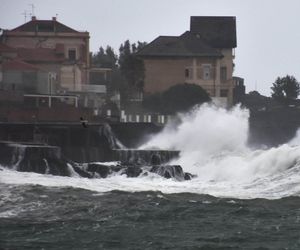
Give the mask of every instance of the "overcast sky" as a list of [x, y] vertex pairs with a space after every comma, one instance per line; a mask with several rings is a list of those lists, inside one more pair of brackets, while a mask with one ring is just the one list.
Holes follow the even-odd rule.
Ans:
[[0, 28], [7, 29], [14, 28], [24, 23], [23, 11], [31, 12], [30, 4], [34, 4], [34, 13], [38, 19], [50, 19], [57, 14], [59, 21], [75, 29], [90, 32], [90, 45], [91, 51], [96, 52], [102, 46], [111, 45], [117, 52], [121, 43], [128, 39], [132, 42], [141, 41], [150, 42], [160, 35], [179, 35], [189, 29], [190, 16], [237, 16], [237, 44], [234, 75], [245, 78], [246, 91], [258, 90], [261, 94], [270, 95], [270, 88], [276, 77], [288, 74], [294, 75], [300, 82], [300, 0], [294, 0], [169, 0], [43, 0], [0, 0]]

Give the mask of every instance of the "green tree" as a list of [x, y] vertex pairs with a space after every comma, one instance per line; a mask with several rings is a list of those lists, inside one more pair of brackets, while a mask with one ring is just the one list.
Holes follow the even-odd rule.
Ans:
[[279, 77], [276, 79], [271, 88], [272, 92], [272, 98], [276, 99], [280, 101], [290, 100], [295, 99], [297, 98], [300, 92], [300, 85], [299, 83], [294, 76], [287, 75], [287, 76], [281, 78]]
[[117, 67], [117, 63], [118, 57], [115, 53], [112, 47], [108, 46], [107, 46], [105, 50], [104, 49], [103, 47], [100, 47], [98, 52], [96, 54], [92, 55], [92, 64], [103, 68], [115, 68]]
[[136, 44], [130, 44], [129, 40], [126, 40], [123, 45], [122, 43], [119, 50], [119, 58], [118, 62], [120, 69], [121, 72], [125, 79], [126, 79], [128, 86], [135, 88], [137, 90], [142, 90], [143, 88], [145, 73], [143, 61], [134, 54], [146, 45], [146, 43], [140, 42]]
[[143, 103], [144, 107], [152, 111], [157, 112], [163, 112], [173, 114], [179, 112], [186, 111], [198, 104], [201, 104], [205, 102], [209, 102], [211, 99], [208, 94], [203, 88], [198, 85], [194, 84], [188, 84], [179, 84], [171, 87], [167, 90], [161, 93], [162, 94], [157, 93], [149, 96], [145, 98]]

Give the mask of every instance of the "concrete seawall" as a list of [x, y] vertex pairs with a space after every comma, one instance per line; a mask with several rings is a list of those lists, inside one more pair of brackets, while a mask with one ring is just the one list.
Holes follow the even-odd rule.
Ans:
[[0, 140], [4, 141], [21, 142], [31, 143], [33, 142], [42, 145], [58, 146], [61, 150], [61, 154], [70, 160], [78, 162], [103, 161], [110, 161], [112, 156], [110, 144], [107, 138], [103, 133], [103, 125], [101, 124], [90, 125], [85, 129], [81, 124], [65, 123], [43, 123], [39, 124], [21, 123], [0, 123]]
[[153, 124], [133, 123], [124, 124], [120, 123], [107, 125], [108, 124], [98, 123], [89, 124], [86, 128], [80, 122], [76, 123], [0, 123], [0, 141], [21, 142], [28, 144], [33, 143], [41, 145], [58, 146], [61, 150], [61, 154], [66, 157], [66, 158], [76, 162], [110, 161], [115, 159], [116, 154], [111, 149], [118, 149], [116, 138], [126, 147], [131, 148], [135, 148], [144, 141], [145, 141], [148, 135], [159, 132], [162, 128]]

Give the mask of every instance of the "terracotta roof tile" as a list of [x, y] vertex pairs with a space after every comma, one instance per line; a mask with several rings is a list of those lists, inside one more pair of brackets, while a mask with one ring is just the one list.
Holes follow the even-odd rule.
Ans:
[[3, 70], [8, 70], [25, 71], [38, 71], [42, 70], [38, 67], [35, 67], [37, 66], [25, 62], [19, 59], [16, 59], [12, 60], [3, 62], [2, 66]]
[[32, 20], [28, 22], [9, 31], [33, 32], [54, 32], [73, 33], [79, 33], [79, 32], [57, 21], [51, 20]]
[[139, 56], [148, 56], [185, 57], [199, 57], [208, 56], [221, 57], [222, 55], [218, 50], [211, 47], [207, 44], [200, 38], [194, 35], [188, 31], [180, 36], [161, 36], [157, 38], [149, 44], [147, 45], [136, 54]]

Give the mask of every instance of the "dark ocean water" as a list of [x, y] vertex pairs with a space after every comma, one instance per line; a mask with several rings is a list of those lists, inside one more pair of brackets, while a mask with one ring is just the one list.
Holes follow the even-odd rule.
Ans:
[[300, 249], [300, 197], [291, 197], [274, 200], [260, 199], [245, 200], [213, 197], [211, 196], [187, 193], [165, 194], [158, 192], [135, 192], [135, 193], [116, 191], [101, 193], [76, 188], [50, 187], [35, 185], [18, 185], [0, 184], [0, 249]]

